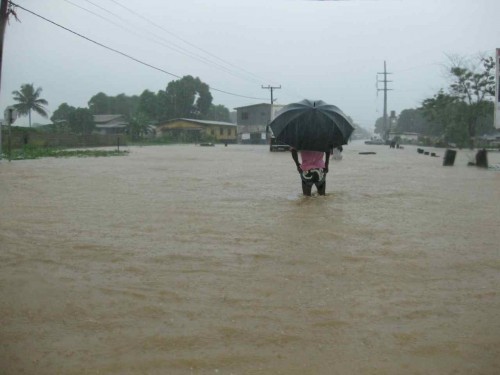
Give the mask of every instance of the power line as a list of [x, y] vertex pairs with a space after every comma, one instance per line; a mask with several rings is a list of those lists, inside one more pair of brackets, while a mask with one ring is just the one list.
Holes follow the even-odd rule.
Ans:
[[[160, 25], [152, 21], [146, 17], [115, 0], [107, 0], [126, 10], [134, 16], [139, 18], [151, 25], [170, 35], [193, 48], [202, 52], [220, 61], [229, 66], [233, 67], [249, 76], [248, 78], [240, 75], [236, 75], [230, 71], [226, 67], [199, 55], [194, 55], [203, 59], [209, 63], [214, 64], [218, 67], [235, 76], [248, 80], [249, 77], [256, 77], [251, 79], [252, 82], [256, 82], [264, 80], [264, 79], [247, 70], [227, 61], [216, 55], [192, 43], [172, 32]], [[111, 11], [100, 6], [89, 0], [81, 0], [89, 3], [122, 20], [122, 18]], [[303, 95], [290, 90], [291, 89], [285, 89], [285, 91], [290, 93], [298, 98], [303, 98]], [[183, 50], [188, 51], [178, 45], [167, 41], [167, 43], [170, 43]], [[166, 41], [166, 40], [148, 31], [152, 35]]]
[[257, 76], [254, 74], [242, 68], [223, 59], [218, 56], [211, 53], [205, 50], [186, 40], [172, 32], [166, 29], [162, 26], [155, 23], [149, 19], [133, 10], [129, 8], [115, 0], [108, 0], [138, 17], [150, 24], [185, 43], [186, 44], [210, 56], [247, 74], [255, 78], [260, 81], [262, 81], [262, 78]]
[[[174, 43], [170, 42], [163, 38], [147, 30], [146, 31], [147, 33], [152, 35], [156, 40], [151, 39], [150, 37], [146, 37], [149, 40], [162, 46], [170, 49], [176, 52], [201, 62], [208, 65], [213, 66], [223, 71], [236, 77], [248, 80], [248, 78], [235, 73], [225, 66], [210, 60], [203, 56], [194, 53]], [[142, 38], [144, 37], [135, 31], [125, 27], [101, 15], [83, 7], [69, 0], [63, 0], [67, 3], [106, 21], [125, 31]], [[109, 10], [89, 0], [83, 0], [89, 3], [103, 11], [110, 14], [124, 23], [128, 23], [123, 18]], [[255, 83], [257, 81], [253, 80], [251, 81]]]
[[[68, 28], [57, 23], [42, 16], [19, 5], [11, 1], [9, 1], [10, 4], [46, 21], [75, 35], [97, 45], [120, 55], [148, 67], [179, 79], [183, 77], [157, 67], [125, 53], [105, 45]], [[263, 98], [253, 97], [229, 92], [224, 90], [219, 89], [210, 86], [211, 90], [234, 96], [251, 99], [260, 100], [266, 100]]]

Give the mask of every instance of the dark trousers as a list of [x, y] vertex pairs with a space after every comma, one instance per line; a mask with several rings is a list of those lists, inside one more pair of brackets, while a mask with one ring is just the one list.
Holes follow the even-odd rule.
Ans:
[[326, 173], [325, 175], [321, 169], [321, 174], [316, 170], [310, 170], [312, 171], [303, 172], [301, 175], [302, 187], [303, 195], [307, 196], [311, 196], [312, 192], [312, 186], [316, 186], [319, 195], [325, 195], [326, 185]]

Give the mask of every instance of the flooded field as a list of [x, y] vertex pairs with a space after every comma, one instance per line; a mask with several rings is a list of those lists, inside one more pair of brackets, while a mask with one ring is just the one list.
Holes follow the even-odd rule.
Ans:
[[[442, 167], [444, 149], [429, 150], [441, 156], [436, 158], [417, 154], [415, 146], [399, 149], [355, 143], [345, 148], [343, 161], [331, 161], [325, 197], [302, 197], [299, 177], [289, 152], [269, 152], [266, 146], [235, 145], [210, 147], [187, 145], [130, 148], [128, 157], [48, 159], [0, 163], [0, 374], [450, 374], [500, 374], [500, 171], [467, 167], [468, 151], [459, 151], [454, 167]], [[500, 153], [489, 153], [490, 164], [500, 165]], [[360, 155], [359, 151], [375, 151], [376, 155]]]

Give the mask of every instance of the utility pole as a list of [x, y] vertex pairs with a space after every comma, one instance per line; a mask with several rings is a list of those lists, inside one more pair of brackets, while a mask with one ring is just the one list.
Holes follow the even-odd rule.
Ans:
[[[0, 7], [0, 89], [1, 87], [1, 81], [2, 67], [4, 36], [7, 21], [8, 11], [8, 0], [1, 0]], [[0, 161], [2, 158], [2, 125], [0, 122]]]
[[0, 0], [1, 1], [0, 6], [0, 88], [1, 86], [1, 72], [3, 56], [3, 52], [4, 36], [7, 22], [8, 14], [8, 0]]
[[268, 89], [270, 90], [271, 98], [271, 106], [272, 106], [275, 100], [273, 97], [273, 90], [276, 89], [281, 89], [281, 85], [279, 86], [273, 86], [269, 85], [266, 87], [262, 85], [262, 89]]
[[379, 82], [383, 82], [384, 86], [384, 88], [382, 89], [378, 89], [378, 84], [377, 87], [377, 92], [380, 91], [384, 91], [384, 112], [383, 116], [384, 122], [384, 129], [386, 132], [385, 136], [385, 140], [387, 140], [389, 135], [389, 131], [390, 131], [388, 124], [387, 103], [387, 91], [391, 91], [393, 89], [388, 89], [387, 87], [387, 83], [393, 81], [388, 81], [387, 79], [387, 75], [392, 73], [387, 72], [386, 67], [386, 61], [384, 61], [384, 72], [380, 73], [380, 72], [376, 74], [382, 74], [383, 76], [383, 81], [377, 80], [377, 84]]
[[269, 124], [273, 119], [273, 104], [276, 99], [274, 99], [273, 95], [273, 91], [276, 89], [281, 89], [281, 85], [277, 86], [273, 86], [269, 85], [267, 87], [262, 85], [262, 89], [266, 89], [270, 90], [271, 99], [271, 103], [268, 123], [266, 126], [266, 138], [269, 137]]
[[[4, 37], [9, 15], [11, 14], [17, 19], [16, 13], [14, 11], [8, 0], [0, 0], [0, 92], [1, 90], [2, 66], [3, 61], [3, 57]], [[9, 152], [9, 162], [11, 157], [10, 142], [10, 125], [12, 121], [12, 114], [13, 108], [6, 112], [10, 115], [8, 116], [9, 132], [8, 144]], [[0, 122], [0, 160], [2, 157], [2, 126]]]
[[[11, 160], [11, 125], [16, 119], [18, 115], [18, 113], [13, 106], [8, 106], [4, 112], [4, 118], [7, 122], [8, 128], [8, 137], [7, 141], [8, 153], [8, 157], [9, 163]], [[0, 161], [2, 158], [2, 152], [1, 147], [0, 148]], [[0, 146], [1, 146], [1, 137], [0, 139]]]
[[8, 20], [9, 15], [11, 14], [17, 19], [16, 14], [9, 4], [9, 0], [0, 0], [0, 88], [1, 86], [1, 76], [3, 57], [3, 53], [4, 39], [5, 31]]

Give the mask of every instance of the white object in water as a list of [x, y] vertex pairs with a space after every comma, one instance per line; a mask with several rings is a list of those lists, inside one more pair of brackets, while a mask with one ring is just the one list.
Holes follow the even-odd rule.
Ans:
[[340, 151], [336, 148], [334, 148], [332, 154], [331, 158], [334, 160], [342, 160], [342, 155]]

